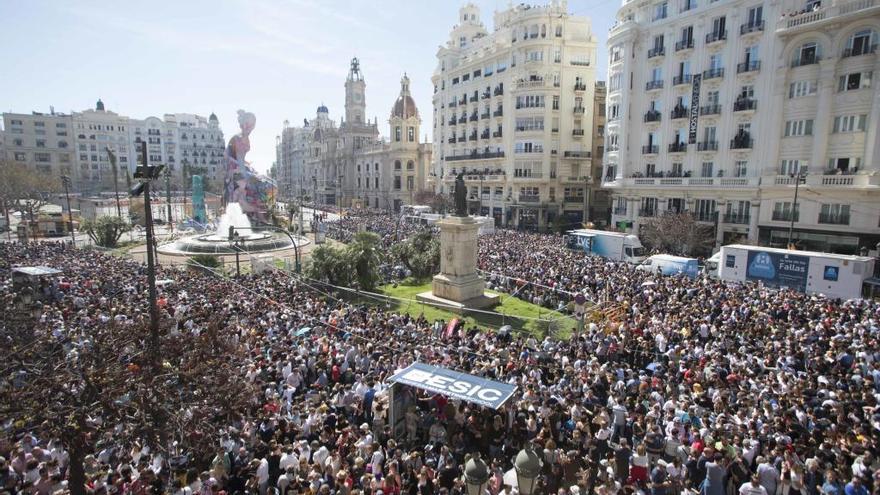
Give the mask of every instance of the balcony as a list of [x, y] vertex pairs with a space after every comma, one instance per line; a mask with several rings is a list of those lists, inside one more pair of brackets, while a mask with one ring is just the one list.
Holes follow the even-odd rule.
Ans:
[[650, 110], [644, 114], [644, 122], [658, 122], [662, 119], [662, 114], [656, 110]]
[[680, 142], [678, 143], [673, 143], [668, 145], [668, 152], [673, 153], [683, 153], [687, 151], [687, 143]]
[[713, 222], [716, 220], [717, 214], [716, 212], [708, 211], [696, 211], [694, 215], [695, 220], [699, 222]]
[[584, 114], [585, 110], [586, 109], [582, 106], [575, 106], [573, 109], [573, 113], [576, 114]]
[[591, 151], [565, 151], [563, 155], [564, 158], [578, 159], [585, 158], [591, 158]]
[[706, 35], [706, 44], [711, 44], [717, 42], [723, 41], [727, 39], [727, 30], [723, 31], [714, 31]]
[[717, 115], [721, 113], [721, 104], [712, 104], [710, 105], [705, 105], [700, 107], [700, 115]]
[[499, 108], [493, 112], [493, 117], [499, 117], [503, 116], [503, 109], [501, 109]]
[[820, 213], [818, 219], [818, 223], [822, 224], [837, 225], [849, 225], [850, 221], [850, 217], [849, 214], [838, 214]]
[[691, 39], [681, 40], [675, 43], [675, 51], [677, 52], [685, 50], [694, 48], [694, 41], [692, 37]]
[[763, 20], [760, 20], [742, 24], [740, 28], [740, 34], [743, 35], [755, 32], [760, 32], [764, 30], [764, 26], [765, 24]]
[[760, 60], [751, 60], [749, 61], [737, 64], [737, 74], [759, 71], [761, 66]]
[[842, 56], [844, 58], [865, 55], [874, 54], [877, 49], [878, 44], [874, 44], [870, 45], [866, 45], [859, 47], [852, 48], [848, 48], [844, 49]]
[[739, 149], [753, 149], [753, 141], [750, 137], [746, 136], [736, 137], [730, 141], [730, 150]]
[[487, 112], [480, 115], [480, 119], [488, 119], [490, 118], [490, 114], [491, 113]]
[[475, 114], [471, 114], [468, 120], [472, 122], [474, 122], [478, 120], [478, 114], [474, 113]]
[[545, 131], [544, 130], [543, 126], [539, 127], [532, 126], [528, 127], [524, 126], [518, 126], [514, 128], [516, 132], [539, 132], [543, 133]]
[[487, 129], [480, 134], [480, 139], [489, 139], [490, 135], [490, 133]]
[[665, 55], [665, 47], [663, 46], [658, 46], [660, 47], [655, 47], [648, 50], [647, 57], [648, 59], [656, 57]]
[[477, 133], [472, 133], [468, 138], [469, 141], [476, 141], [478, 136], [477, 137]]
[[491, 97], [491, 93], [487, 91], [481, 94], [481, 99], [488, 99]]
[[457, 138], [457, 142], [461, 143], [466, 141], [466, 136], [462, 135]]
[[777, 221], [792, 222], [790, 221], [799, 222], [799, 212], [793, 212], [790, 210], [774, 210], [772, 213], [772, 220]]
[[467, 116], [463, 115], [458, 119], [458, 122], [459, 124], [468, 122], [467, 121]]
[[804, 56], [799, 58], [792, 61], [791, 67], [794, 68], [818, 64], [820, 60], [818, 56], [814, 55]]
[[814, 29], [813, 25], [828, 22], [843, 21], [842, 17], [855, 18], [867, 16], [871, 12], [866, 12], [880, 7], [878, 0], [842, 0], [831, 3], [827, 6], [823, 3], [822, 8], [817, 9], [790, 16], [786, 16], [780, 19], [777, 24], [777, 32], [802, 28], [809, 29]]
[[757, 107], [757, 100], [750, 98], [739, 98], [734, 102], [733, 109], [734, 112], [754, 111]]
[[659, 151], [659, 146], [657, 145], [643, 145], [642, 148], [642, 155], [657, 154]]
[[650, 81], [646, 83], [646, 90], [649, 91], [654, 90], [658, 90], [663, 88], [664, 84], [663, 80], [657, 80], [653, 81]]
[[747, 212], [729, 212], [724, 214], [722, 219], [723, 223], [730, 224], [735, 224], [748, 225], [750, 221], [750, 214]]
[[564, 196], [564, 202], [567, 203], [583, 203], [586, 197], [582, 196]]
[[692, 74], [681, 74], [683, 75], [673, 76], [673, 85], [676, 86], [680, 85], [691, 84], [692, 80]]
[[492, 134], [493, 138], [499, 138], [503, 136], [503, 134], [501, 130], [497, 130], [499, 131], [494, 131]]
[[697, 147], [698, 151], [718, 151], [718, 141], [704, 141], [697, 143]]
[[448, 122], [448, 125], [455, 125], [456, 123], [456, 117], [452, 117]]
[[478, 97], [476, 95], [471, 97], [470, 97], [468, 101], [471, 103], [474, 103], [478, 101]]
[[682, 106], [674, 108], [671, 112], [671, 119], [679, 119], [686, 118], [690, 115], [688, 109]]
[[586, 85], [583, 83], [575, 83], [574, 87], [574, 91], [585, 91], [586, 89]]
[[530, 169], [515, 169], [513, 177], [516, 179], [543, 179], [543, 174], [538, 171], [537, 172]]
[[503, 88], [497, 87], [493, 90], [493, 95], [495, 96], [499, 96], [503, 95]]
[[455, 136], [448, 138], [448, 143], [453, 144], [456, 142], [456, 138]]
[[538, 195], [528, 195], [520, 194], [518, 198], [519, 201], [525, 203], [539, 203], [540, 201], [540, 196]]
[[459, 101], [458, 105], [461, 106], [463, 106], [467, 104], [467, 100], [466, 97], [464, 97]]
[[[618, 185], [625, 187], [651, 187], [661, 189], [668, 189], [674, 187], [708, 187], [728, 189], [755, 188], [760, 184], [760, 177], [731, 177], [727, 178], [721, 177], [691, 177], [687, 171], [683, 176], [679, 175], [677, 176], [657, 174], [657, 177], [645, 177], [641, 176], [626, 178], [621, 181]], [[605, 182], [615, 180], [606, 178]]]
[[585, 130], [583, 129], [573, 129], [572, 132], [573, 137], [583, 137], [584, 135]]
[[656, 216], [657, 210], [652, 208], [643, 208], [639, 209], [638, 214], [641, 217], [654, 217]]
[[722, 78], [724, 75], [724, 68], [715, 68], [713, 69], [708, 69], [703, 72], [703, 79], [706, 80], [717, 78]]
[[[485, 159], [502, 158], [505, 156], [504, 152], [499, 151], [497, 152], [472, 152], [466, 155], [460, 155], [448, 156], [444, 159], [447, 161], [457, 161], [470, 160]], [[459, 139], [463, 140], [463, 136]]]
[[618, 206], [613, 209], [613, 214], [618, 215], [626, 215], [627, 213], [627, 208], [624, 206]]
[[619, 145], [615, 144], [611, 144], [607, 146], [605, 151], [608, 152], [615, 152], [619, 151]]

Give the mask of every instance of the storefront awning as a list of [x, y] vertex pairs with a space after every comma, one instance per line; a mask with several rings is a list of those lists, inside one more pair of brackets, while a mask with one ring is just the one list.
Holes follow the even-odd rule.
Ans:
[[416, 362], [387, 380], [390, 382], [405, 385], [440, 394], [493, 409], [497, 409], [504, 405], [513, 395], [517, 389], [515, 385], [494, 381], [444, 368]]

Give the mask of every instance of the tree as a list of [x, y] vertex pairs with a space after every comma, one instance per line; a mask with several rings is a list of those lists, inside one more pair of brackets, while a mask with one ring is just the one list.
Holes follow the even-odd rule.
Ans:
[[139, 323], [122, 327], [114, 325], [91, 325], [83, 335], [72, 335], [70, 340], [56, 338], [49, 327], [36, 328], [36, 339], [24, 346], [0, 346], [0, 395], [5, 398], [0, 404], [0, 416], [9, 421], [12, 435], [34, 431], [41, 437], [58, 439], [69, 454], [69, 490], [74, 495], [86, 494], [84, 461], [98, 443], [109, 437], [121, 447], [137, 442], [169, 457], [168, 447], [176, 442], [181, 452], [191, 453], [200, 460], [213, 453], [223, 428], [247, 408], [254, 387], [238, 375], [247, 357], [226, 328], [225, 315], [219, 315], [198, 334], [170, 332], [174, 324], [166, 324], [161, 343], [161, 363], [157, 370], [154, 359], [145, 352], [150, 333], [148, 325]]
[[432, 191], [424, 190], [420, 190], [413, 194], [413, 200], [416, 204], [432, 206], [433, 211], [443, 213], [451, 206], [451, 201], [448, 195], [439, 194]]
[[329, 245], [321, 245], [312, 251], [310, 254], [309, 262], [306, 266], [306, 273], [309, 278], [326, 282], [332, 285], [341, 286], [348, 286], [351, 280], [351, 266], [348, 259], [344, 254], [343, 250], [335, 248]]
[[640, 237], [649, 247], [666, 253], [683, 256], [702, 255], [711, 251], [715, 241], [712, 226], [698, 223], [693, 215], [689, 213], [668, 213], [650, 219], [644, 224]]
[[122, 218], [115, 216], [104, 216], [94, 220], [87, 219], [82, 222], [81, 229], [86, 232], [96, 245], [107, 248], [114, 248], [123, 234], [131, 230], [131, 225]]
[[16, 210], [22, 213], [22, 221], [28, 220], [32, 223], [36, 221], [37, 213], [44, 205], [48, 204], [52, 194], [61, 190], [60, 178], [34, 170], [23, 164], [15, 164], [3, 161], [0, 165], [0, 205], [3, 209], [8, 223], [11, 210]]
[[421, 279], [433, 275], [439, 270], [440, 262], [440, 245], [439, 241], [430, 230], [424, 229], [412, 235], [404, 241], [396, 244], [392, 247], [392, 253], [395, 257], [399, 258], [405, 267], [412, 273], [413, 277]]
[[213, 273], [220, 269], [221, 263], [218, 257], [214, 255], [204, 254], [198, 254], [200, 255], [195, 255], [187, 259], [187, 267], [192, 270], [196, 271], [209, 272]]
[[370, 232], [360, 232], [355, 235], [353, 240], [345, 249], [345, 256], [348, 260], [348, 264], [354, 268], [354, 277], [362, 289], [367, 290], [372, 290], [377, 285], [381, 278], [379, 271], [379, 267], [381, 263], [379, 251], [381, 240], [377, 234]]

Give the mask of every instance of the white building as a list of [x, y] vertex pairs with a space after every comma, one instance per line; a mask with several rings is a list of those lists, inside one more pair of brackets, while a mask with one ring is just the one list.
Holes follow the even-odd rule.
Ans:
[[[134, 172], [137, 161], [137, 141], [147, 140], [150, 163], [164, 164], [171, 169], [173, 187], [189, 186], [189, 177], [201, 173], [210, 187], [220, 191], [225, 171], [223, 158], [225, 145], [217, 117], [213, 114], [208, 118], [191, 114], [178, 113], [138, 120], [107, 110], [103, 102], [99, 99], [94, 108], [68, 115], [53, 112], [25, 114], [4, 113], [5, 158], [10, 162], [27, 164], [36, 171], [57, 176], [68, 175], [73, 179], [73, 192], [87, 194], [114, 191], [114, 180], [123, 191], [128, 177]], [[116, 175], [110, 165], [107, 147], [115, 151], [118, 168]]]
[[449, 40], [437, 51], [438, 65], [434, 72], [433, 125], [435, 140], [432, 172], [435, 192], [450, 193], [457, 174], [464, 172], [472, 212], [493, 216], [498, 224], [534, 229], [543, 228], [564, 217], [567, 222], [580, 222], [584, 215], [584, 189], [592, 170], [592, 153], [596, 40], [587, 17], [569, 15], [566, 1], [554, 0], [547, 6], [521, 5], [496, 12], [491, 34], [481, 23], [479, 9], [470, 3], [459, 10], [459, 22], [451, 31]]
[[609, 38], [607, 122], [603, 185], [613, 192], [613, 223], [636, 232], [645, 219], [668, 212], [689, 211], [700, 221], [715, 225], [718, 245], [741, 239], [777, 246], [787, 245], [797, 172], [806, 175], [800, 185], [793, 240], [799, 248], [852, 253], [880, 242], [877, 127], [880, 120], [879, 91], [870, 80], [878, 60], [875, 51], [880, 20], [880, 5], [868, 0], [852, 0], [830, 3], [794, 0], [763, 2], [752, 0], [676, 0], [624, 3]]

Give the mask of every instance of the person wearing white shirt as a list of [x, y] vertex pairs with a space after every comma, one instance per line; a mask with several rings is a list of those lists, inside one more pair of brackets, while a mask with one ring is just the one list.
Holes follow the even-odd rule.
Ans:
[[738, 491], [739, 495], [768, 495], [766, 488], [760, 484], [760, 480], [758, 474], [752, 476], [751, 480], [741, 485]]

